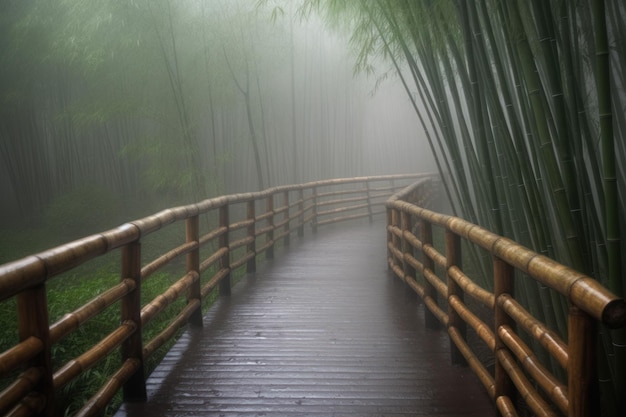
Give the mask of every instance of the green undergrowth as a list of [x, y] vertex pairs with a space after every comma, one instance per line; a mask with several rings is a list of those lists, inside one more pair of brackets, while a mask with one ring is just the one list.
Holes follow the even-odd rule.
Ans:
[[[90, 277], [68, 276], [59, 277], [57, 283], [51, 281], [48, 295], [50, 322], [53, 323], [67, 313], [82, 305], [119, 281], [119, 275], [106, 269], [101, 269], [92, 273]], [[52, 354], [55, 370], [92, 348], [95, 344], [117, 327], [121, 321], [119, 301], [90, 320], [53, 346]], [[106, 381], [121, 366], [121, 354], [118, 349], [71, 381], [56, 393], [57, 415], [73, 415]], [[0, 351], [4, 351], [17, 343], [18, 337], [15, 298], [0, 304]], [[165, 328], [184, 306], [186, 297], [182, 296], [156, 316], [143, 330], [144, 343], [150, 340]], [[142, 284], [142, 304], [144, 305], [167, 289], [177, 279], [170, 274], [157, 272]], [[181, 331], [179, 331], [175, 338], [167, 342], [145, 361], [146, 376], [152, 372], [175, 342]], [[120, 392], [109, 406], [105, 415], [111, 415], [122, 402]], [[203, 304], [203, 312], [207, 311], [216, 298], [218, 291], [214, 291]], [[15, 373], [0, 381], [0, 388], [5, 389], [17, 374]]]
[[[120, 251], [113, 252], [49, 280], [46, 284], [49, 322], [53, 323], [118, 283], [120, 279]], [[52, 353], [55, 371], [90, 349], [118, 326], [121, 320], [120, 303], [116, 302], [104, 311], [89, 320], [53, 346]], [[55, 394], [57, 409], [55, 415], [63, 416], [75, 414], [121, 365], [121, 354], [118, 349], [68, 383]], [[148, 277], [142, 284], [142, 305], [146, 304], [162, 293], [185, 273], [184, 258]], [[19, 342], [15, 297], [0, 303], [0, 352], [7, 350]], [[143, 330], [143, 339], [145, 344], [159, 333], [172, 321], [186, 303], [184, 294], [162, 311]], [[160, 238], [142, 244], [142, 259], [152, 259], [181, 243], [180, 230], [173, 229], [164, 233]], [[181, 332], [145, 360], [146, 375], [150, 374], [173, 345]], [[112, 415], [122, 402], [121, 391], [108, 406], [105, 415]], [[203, 303], [203, 314], [207, 311], [218, 296], [219, 289], [215, 289]], [[29, 237], [16, 246], [12, 253], [21, 253], [35, 237]], [[0, 380], [0, 389], [6, 388], [17, 377], [17, 372]], [[233, 286], [244, 274], [245, 266], [232, 273], [231, 279]], [[214, 271], [208, 269], [202, 276], [201, 282], [203, 286], [211, 277]], [[206, 256], [213, 250], [207, 247], [201, 255]], [[7, 243], [3, 238], [0, 244]]]

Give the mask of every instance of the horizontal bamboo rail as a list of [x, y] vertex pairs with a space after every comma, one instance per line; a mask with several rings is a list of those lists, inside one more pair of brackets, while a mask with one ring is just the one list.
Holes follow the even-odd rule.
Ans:
[[[433, 179], [424, 178], [393, 195], [387, 202], [387, 239], [389, 268], [423, 299], [427, 308], [425, 316], [426, 326], [434, 328], [444, 325], [450, 337], [452, 362], [467, 363], [477, 375], [494, 401], [501, 416], [517, 416], [516, 397], [521, 397], [534, 414], [540, 416], [566, 415], [571, 417], [594, 416], [600, 413], [593, 401], [596, 387], [594, 382], [596, 330], [599, 323], [614, 328], [626, 326], [626, 303], [592, 278], [462, 219], [428, 210], [427, 205], [435, 184]], [[529, 313], [514, 296], [514, 279], [516, 270], [557, 292], [569, 302], [568, 332], [566, 342], [553, 330]], [[483, 248], [491, 254], [493, 261], [493, 293], [481, 288], [462, 269], [461, 241]], [[496, 363], [492, 374], [469, 347], [465, 332], [468, 324], [493, 354]], [[562, 382], [539, 358], [539, 354], [531, 349], [531, 345], [540, 345], [568, 375]], [[466, 297], [493, 311], [493, 325], [487, 324], [471, 311], [472, 303], [465, 302]], [[433, 244], [433, 226], [445, 233], [445, 253], [441, 253]], [[535, 343], [529, 344], [518, 327]], [[438, 300], [446, 301], [447, 312]]]
[[[216, 288], [221, 296], [230, 294], [230, 279], [233, 271], [245, 265], [247, 272], [255, 272], [257, 255], [273, 258], [275, 245], [281, 240], [287, 246], [292, 233], [303, 236], [307, 223], [314, 232], [319, 225], [376, 215], [385, 211], [385, 199], [427, 173], [336, 179], [270, 188], [259, 192], [228, 195], [210, 199], [194, 204], [166, 209], [158, 213], [82, 239], [0, 266], [0, 302], [16, 299], [19, 341], [0, 354], [0, 381], [8, 381], [0, 395], [0, 415], [53, 415], [56, 392], [100, 361], [121, 350], [122, 359], [118, 368], [76, 415], [87, 416], [100, 414], [118, 391], [123, 390], [125, 400], [144, 400], [146, 396], [144, 361], [188, 323], [202, 326], [201, 306]], [[90, 261], [113, 251], [121, 253], [121, 277], [117, 284], [103, 290], [98, 296], [53, 323], [48, 318], [48, 281], [81, 265], [90, 266]], [[52, 349], [58, 342], [77, 331], [89, 321], [115, 306], [119, 309], [119, 325], [76, 358], [66, 363], [57, 363]], [[156, 236], [166, 225], [184, 223], [183, 243], [148, 261], [142, 257], [142, 244], [148, 236]], [[140, 298], [142, 285], [167, 267], [180, 277], [163, 292], [143, 304]], [[155, 337], [145, 341], [141, 331], [147, 323], [158, 319], [166, 308], [179, 305], [177, 313]], [[210, 230], [201, 230], [200, 223], [206, 223]], [[212, 244], [211, 253], [200, 256]]]

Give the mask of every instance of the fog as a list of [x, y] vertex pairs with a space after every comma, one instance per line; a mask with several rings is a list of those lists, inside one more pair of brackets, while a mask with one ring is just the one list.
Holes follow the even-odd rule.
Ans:
[[39, 226], [62, 236], [68, 229], [85, 233], [166, 207], [222, 194], [256, 190], [263, 187], [337, 177], [386, 174], [435, 170], [417, 118], [403, 87], [385, 64], [378, 64], [371, 74], [354, 73], [355, 57], [349, 47], [349, 34], [327, 28], [315, 14], [303, 19], [296, 11], [251, 1], [148, 0], [128, 2], [105, 1], [13, 2], [3, 5], [0, 21], [0, 52], [4, 66], [0, 71], [0, 93], [4, 102], [0, 114], [0, 227], [4, 232]]

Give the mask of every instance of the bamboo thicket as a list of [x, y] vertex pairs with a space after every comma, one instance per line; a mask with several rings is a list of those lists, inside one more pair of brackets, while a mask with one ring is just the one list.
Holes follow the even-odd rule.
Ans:
[[[398, 72], [431, 143], [431, 149], [455, 213], [597, 279], [621, 297], [625, 296], [621, 237], [626, 231], [626, 182], [626, 133], [624, 129], [626, 57], [626, 5], [618, 0], [560, 1], [524, 1], [460, 0], [424, 1], [366, 0], [359, 2], [310, 0], [307, 4], [319, 4], [329, 19], [353, 25], [352, 43], [360, 53], [356, 68], [372, 69], [376, 54], [391, 62]], [[625, 412], [626, 338], [624, 330], [612, 331], [600, 328], [598, 379], [602, 382], [603, 411], [608, 415], [621, 415]], [[530, 312], [566, 337], [568, 305], [552, 291], [527, 279], [516, 279], [515, 287]], [[489, 259], [481, 259], [482, 270], [487, 272]], [[481, 285], [490, 286], [488, 278]]]

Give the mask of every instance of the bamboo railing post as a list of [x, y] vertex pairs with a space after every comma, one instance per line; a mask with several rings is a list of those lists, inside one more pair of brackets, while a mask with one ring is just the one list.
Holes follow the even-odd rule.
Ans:
[[[391, 215], [391, 227], [395, 228], [399, 227], [400, 223], [398, 210], [392, 208]], [[391, 233], [391, 247], [395, 249], [399, 249], [401, 245], [399, 239], [395, 233]], [[398, 261], [395, 256], [393, 251], [392, 253], [391, 251], [390, 258], [393, 264], [396, 264]]]
[[365, 183], [366, 187], [367, 199], [368, 211], [369, 223], [372, 224], [373, 222], [373, 214], [372, 203], [370, 185], [370, 181], [368, 180], [367, 179]]
[[228, 271], [224, 277], [220, 280], [219, 292], [220, 296], [227, 296], [231, 295], [231, 284], [229, 240], [229, 205], [227, 203], [219, 208], [219, 222], [220, 228], [226, 228], [226, 230], [219, 238], [219, 249], [226, 249], [225, 253], [221, 256], [219, 264], [221, 269]]
[[[464, 294], [461, 288], [451, 276], [449, 272], [450, 268], [455, 267], [462, 269], [461, 241], [459, 236], [447, 229], [445, 234], [446, 256], [447, 298], [455, 296], [464, 302]], [[465, 342], [467, 337], [466, 323], [452, 306], [451, 303], [448, 303], [448, 311], [449, 321], [448, 326], [456, 328]], [[453, 364], [462, 365], [467, 365], [467, 361], [451, 338], [450, 339], [451, 360]]]
[[271, 214], [267, 219], [267, 223], [270, 228], [266, 235], [266, 241], [269, 245], [266, 250], [265, 255], [267, 259], [274, 259], [274, 232], [275, 228], [274, 221], [274, 194], [272, 193], [267, 197], [266, 202], [266, 212]]
[[[426, 220], [420, 219], [421, 239], [423, 245], [432, 245], [433, 241], [432, 236], [432, 225]], [[425, 308], [425, 326], [430, 329], [439, 329], [441, 326], [436, 316], [427, 308]], [[426, 299], [431, 298], [436, 305], [438, 297], [436, 289], [432, 285], [427, 279], [424, 279], [424, 298]], [[422, 263], [425, 271], [430, 270], [434, 272], [434, 261], [428, 257], [425, 251], [422, 251]]]
[[[408, 231], [412, 231], [413, 225], [413, 219], [411, 214], [403, 211], [401, 214], [401, 228], [403, 232]], [[416, 277], [416, 270], [410, 263], [403, 259], [403, 272], [406, 280], [408, 281], [409, 279], [414, 281]], [[408, 242], [406, 238], [402, 238], [402, 252], [404, 256], [414, 256], [414, 249], [412, 245]], [[413, 298], [417, 297], [417, 293], [408, 285], [406, 287], [408, 295]]]
[[317, 187], [313, 185], [312, 190], [313, 195], [312, 216], [312, 223], [311, 221], [312, 232], [315, 233], [317, 232]]
[[283, 242], [286, 247], [290, 244], [290, 224], [289, 215], [290, 217], [289, 211], [290, 213], [289, 206], [289, 191], [284, 191], [284, 200], [285, 210], [283, 216], [283, 220], [286, 222], [284, 226], [284, 230], [285, 234]]
[[495, 359], [495, 400], [502, 396], [507, 397], [514, 403], [517, 395], [517, 391], [510, 377], [501, 362], [499, 361], [497, 352], [501, 349], [508, 349], [500, 337], [498, 329], [503, 326], [508, 326], [515, 330], [516, 325], [515, 321], [509, 316], [499, 304], [498, 299], [503, 294], [514, 295], [514, 268], [501, 259], [494, 256], [493, 260], [494, 280], [494, 297], [496, 301], [494, 309], [494, 322], [495, 350], [494, 355]]
[[141, 244], [138, 240], [125, 245], [122, 249], [122, 263], [121, 280], [128, 279], [134, 280], [135, 288], [122, 298], [121, 303], [121, 321], [124, 322], [129, 320], [134, 322], [136, 326], [135, 332], [127, 339], [123, 343], [121, 347], [122, 357], [122, 363], [129, 359], [138, 359], [140, 364], [138, 370], [123, 384], [123, 393], [124, 401], [132, 402], [145, 401], [147, 397], [146, 392], [142, 335], [141, 312]]
[[[196, 242], [196, 248], [187, 254], [186, 259], [187, 273], [195, 273], [198, 275], [198, 279], [191, 285], [187, 294], [187, 302], [189, 303], [195, 299], [201, 302], [202, 298], [201, 293], [200, 270], [200, 256], [199, 233], [199, 216], [196, 215], [186, 219], [186, 243]], [[193, 325], [203, 327], [202, 310], [200, 306], [189, 318], [189, 323]]]
[[[412, 216], [407, 212], [403, 211], [401, 214], [401, 219], [400, 224], [402, 232], [411, 231], [412, 227]], [[407, 262], [403, 258], [403, 270], [406, 278], [411, 277], [413, 280], [415, 276], [415, 269]], [[403, 235], [403, 238], [401, 244], [402, 253], [404, 254], [413, 255], [413, 248]]]
[[45, 284], [40, 284], [33, 288], [21, 292], [16, 296], [17, 308], [18, 330], [20, 342], [33, 336], [41, 340], [43, 345], [43, 350], [30, 361], [28, 365], [43, 369], [42, 377], [38, 384], [34, 387], [33, 391], [38, 392], [42, 398], [43, 406], [41, 413], [42, 416], [51, 417], [54, 415], [54, 403], [53, 370], [51, 355], [51, 342], [49, 332], [49, 322], [46, 289]]
[[252, 222], [247, 228], [247, 237], [252, 239], [250, 243], [247, 244], [247, 253], [255, 253], [255, 256], [251, 257], [247, 262], [246, 268], [248, 273], [252, 273], [256, 272], [256, 241], [255, 206], [256, 201], [253, 199], [247, 202], [247, 219]]
[[569, 351], [568, 364], [568, 417], [589, 417], [596, 414], [592, 410], [599, 410], [599, 398], [596, 374], [596, 353], [595, 349], [596, 339], [596, 324], [593, 318], [575, 306], [571, 306], [568, 315], [568, 347]]
[[390, 246], [393, 242], [393, 235], [389, 228], [393, 225], [392, 218], [393, 220], [393, 210], [390, 206], [386, 206], [386, 221], [387, 229], [386, 227], [387, 233], [386, 231], [387, 237], [386, 239], [387, 243], [387, 258], [388, 262], [387, 263], [389, 271], [392, 269], [391, 264], [393, 259], [392, 257], [393, 255]]
[[298, 237], [303, 237], [304, 235], [304, 196], [303, 189], [299, 187], [298, 192], [298, 202], [299, 200], [298, 206], [299, 216], [297, 233]]

